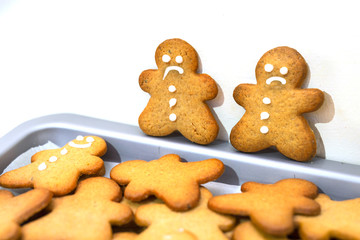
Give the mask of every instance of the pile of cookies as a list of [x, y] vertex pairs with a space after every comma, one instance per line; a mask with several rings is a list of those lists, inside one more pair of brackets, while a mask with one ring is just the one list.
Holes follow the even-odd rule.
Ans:
[[30, 164], [0, 175], [0, 185], [9, 188], [35, 188], [17, 196], [6, 190], [0, 190], [0, 239], [133, 239], [137, 240], [166, 239], [218, 240], [223, 239], [319, 239], [337, 238], [342, 239], [359, 239], [360, 199], [341, 201], [333, 201], [324, 194], [318, 194], [318, 189], [316, 185], [308, 181], [300, 179], [285, 179], [272, 184], [249, 182], [242, 184], [240, 193], [213, 196], [211, 192], [200, 185], [218, 179], [224, 173], [224, 165], [219, 159], [210, 159], [194, 162], [183, 162], [177, 154], [169, 154], [155, 160], [132, 160], [120, 163], [110, 170], [110, 178], [101, 177], [105, 172], [103, 159], [99, 158], [106, 153], [107, 147], [106, 143], [102, 138], [94, 136], [79, 136], [61, 148], [41, 151], [33, 155]]

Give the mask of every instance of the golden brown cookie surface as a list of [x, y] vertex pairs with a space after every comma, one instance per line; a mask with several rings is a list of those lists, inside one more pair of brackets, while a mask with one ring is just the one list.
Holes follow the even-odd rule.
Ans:
[[257, 84], [241, 84], [235, 88], [233, 95], [236, 102], [240, 105], [245, 108], [246, 112], [241, 119], [234, 127], [231, 132], [230, 137], [231, 144], [239, 151], [248, 152], [256, 152], [274, 145], [281, 153], [290, 158], [299, 161], [307, 161], [314, 157], [316, 153], [316, 142], [314, 134], [306, 120], [301, 114], [317, 110], [322, 104], [324, 100], [324, 96], [323, 92], [317, 89], [302, 89], [300, 88], [306, 76], [307, 70], [307, 65], [303, 57], [294, 49], [287, 47], [279, 47], [269, 51], [262, 56], [256, 67], [256, 74]]
[[321, 214], [317, 216], [296, 216], [295, 220], [299, 226], [299, 231], [302, 239], [325, 240], [334, 239], [360, 239], [360, 230], [359, 226], [360, 218], [360, 198], [341, 201], [334, 201], [324, 194], [320, 194], [315, 200], [321, 205]]
[[86, 179], [80, 182], [76, 190], [75, 194], [57, 198], [53, 200], [50, 206], [52, 212], [37, 220], [26, 224], [23, 228], [23, 240], [36, 239], [111, 239], [112, 233], [111, 225], [122, 225], [130, 221], [133, 216], [130, 208], [117, 202], [121, 199], [121, 189], [113, 180], [102, 177], [95, 177]]
[[32, 163], [23, 167], [10, 171], [0, 176], [0, 185], [9, 188], [25, 188], [29, 187], [38, 188], [44, 188], [48, 189], [56, 195], [64, 195], [75, 189], [79, 178], [82, 174], [90, 175], [98, 173], [103, 169], [103, 160], [99, 157], [106, 153], [107, 148], [106, 143], [102, 138], [94, 136], [85, 136], [87, 137], [78, 136], [77, 138], [67, 144], [63, 148], [40, 151], [31, 157]]
[[134, 160], [121, 163], [114, 167], [110, 173], [111, 178], [122, 185], [127, 185], [124, 192], [125, 197], [133, 201], [140, 201], [145, 199], [151, 195], [154, 195], [164, 201], [172, 210], [183, 211], [196, 206], [200, 197], [199, 184], [205, 183], [216, 179], [221, 176], [224, 171], [224, 165], [219, 159], [211, 159], [195, 162], [181, 162], [180, 156], [173, 154], [168, 154], [158, 159], [147, 162], [143, 160]]
[[218, 212], [243, 216], [250, 216], [251, 221], [260, 229], [265, 232], [277, 236], [284, 236], [291, 233], [294, 229], [294, 225], [293, 214], [315, 215], [320, 213], [320, 205], [312, 199], [318, 195], [317, 186], [308, 181], [300, 179], [285, 179], [279, 181], [274, 184], [264, 184], [253, 182], [246, 182], [241, 186], [242, 193], [217, 196], [209, 200], [209, 208]]
[[215, 140], [217, 136], [219, 128], [217, 123], [208, 106], [205, 101], [210, 100], [216, 97], [218, 90], [215, 81], [209, 76], [205, 74], [200, 74], [196, 72], [198, 68], [198, 56], [194, 48], [186, 42], [180, 39], [169, 39], [160, 44], [157, 49], [155, 54], [155, 58], [158, 69], [154, 70], [147, 70], [142, 73], [139, 78], [139, 84], [143, 91], [150, 93], [151, 97], [146, 107], [139, 117], [139, 125], [143, 132], [152, 136], [166, 136], [177, 130], [184, 136], [191, 141], [200, 144], [208, 144]]
[[235, 228], [232, 240], [280, 240], [288, 240], [288, 238], [286, 237], [277, 237], [264, 233], [258, 229], [249, 221], [240, 224]]
[[235, 218], [216, 213], [207, 208], [207, 204], [212, 195], [207, 189], [201, 187], [201, 199], [197, 207], [185, 212], [175, 212], [170, 209], [164, 204], [157, 204], [155, 203], [142, 206], [136, 211], [135, 220], [140, 226], [148, 226], [146, 230], [139, 235], [137, 239], [146, 239], [150, 240], [155, 239], [167, 239], [166, 236], [178, 237], [175, 239], [190, 239], [215, 240], [228, 239], [221, 230], [229, 230], [235, 225]]
[[33, 215], [46, 207], [50, 202], [52, 198], [52, 193], [45, 189], [35, 189], [14, 197], [10, 191], [4, 190], [0, 190], [0, 239], [17, 239], [21, 236], [20, 224], [25, 221]]

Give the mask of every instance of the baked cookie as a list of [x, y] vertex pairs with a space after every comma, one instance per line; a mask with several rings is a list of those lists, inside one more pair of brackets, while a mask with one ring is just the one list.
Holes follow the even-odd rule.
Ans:
[[231, 214], [243, 216], [250, 216], [251, 221], [261, 230], [266, 233], [277, 236], [285, 236], [293, 232], [294, 228], [293, 214], [314, 215], [320, 214], [320, 205], [313, 199], [317, 196], [318, 192], [317, 186], [308, 181], [300, 179], [285, 179], [279, 181], [274, 184], [264, 184], [253, 182], [246, 182], [241, 187], [242, 193], [217, 196], [209, 200], [209, 208], [220, 213]]
[[21, 230], [20, 225], [28, 219], [35, 214], [39, 212], [47, 206], [50, 202], [52, 198], [52, 193], [45, 189], [35, 189], [14, 197], [10, 191], [4, 190], [0, 190], [0, 239], [5, 240], [16, 239], [20, 238], [21, 234]]
[[50, 213], [39, 219], [24, 225], [23, 230], [23, 240], [35, 239], [39, 240], [44, 239], [99, 239], [112, 239], [112, 233], [111, 225], [122, 225], [132, 220], [133, 216], [130, 208], [117, 202], [121, 199], [121, 189], [113, 180], [102, 177], [95, 177], [86, 179], [80, 182], [76, 190], [75, 194], [53, 199], [50, 208]]
[[121, 163], [114, 167], [110, 173], [110, 177], [122, 185], [127, 185], [124, 192], [125, 197], [133, 201], [140, 201], [145, 199], [152, 195], [154, 195], [165, 202], [170, 208], [176, 211], [184, 211], [196, 206], [200, 197], [199, 185], [216, 179], [221, 176], [224, 171], [224, 165], [219, 159], [211, 159], [195, 162], [181, 162], [180, 156], [173, 154], [168, 154], [159, 159], [150, 161], [138, 160], [134, 160]]
[[136, 233], [128, 232], [118, 232], [120, 233], [115, 233], [113, 236], [112, 240], [135, 240], [137, 236], [137, 234]]
[[0, 185], [7, 188], [45, 188], [51, 191], [57, 196], [64, 195], [69, 193], [76, 188], [79, 177], [84, 174], [89, 175], [96, 174], [103, 170], [103, 160], [99, 157], [106, 153], [107, 147], [106, 143], [102, 138], [94, 136], [85, 136], [87, 137], [78, 136], [75, 140], [71, 141], [62, 148], [41, 151], [33, 155], [31, 159], [31, 164], [25, 166], [8, 172], [0, 176]]
[[[198, 240], [198, 238], [189, 232], [184, 230], [185, 231], [177, 231], [175, 232], [171, 231], [167, 232], [166, 230], [163, 234], [158, 234], [162, 236], [163, 237], [158, 239], [162, 239], [167, 240], [165, 239], [174, 240]], [[138, 239], [138, 234], [130, 232], [123, 232], [119, 233], [115, 233], [112, 240], [131, 240], [144, 239], [143, 237], [139, 237]], [[151, 239], [155, 239], [157, 238], [153, 238]]]
[[248, 239], [255, 240], [288, 240], [288, 238], [286, 237], [278, 237], [267, 234], [263, 232], [254, 226], [250, 221], [247, 221], [240, 224], [235, 228], [232, 239], [235, 240], [250, 240]]
[[136, 213], [135, 218], [136, 223], [141, 226], [149, 226], [135, 239], [140, 240], [144, 239], [149, 240], [168, 239], [167, 236], [177, 236], [177, 239], [187, 239], [216, 240], [227, 239], [227, 238], [222, 231], [230, 230], [235, 225], [235, 217], [227, 216], [213, 212], [207, 207], [208, 201], [213, 195], [206, 188], [201, 188], [201, 199], [197, 207], [185, 212], [176, 212], [171, 210], [164, 204], [149, 204], [139, 207]]
[[237, 150], [245, 152], [256, 152], [274, 146], [284, 155], [294, 160], [301, 161], [307, 161], [313, 158], [316, 153], [316, 142], [315, 135], [302, 114], [317, 110], [322, 104], [324, 100], [324, 96], [323, 92], [317, 89], [302, 89], [300, 88], [305, 79], [307, 72], [307, 65], [303, 57], [294, 49], [287, 47], [278, 47], [267, 52], [263, 55], [257, 64], [256, 69], [256, 74], [257, 84], [241, 84], [236, 87], [233, 94], [235, 101], [240, 105], [245, 108], [246, 112], [240, 120], [233, 128], [230, 135], [230, 142]]
[[320, 194], [315, 200], [321, 205], [321, 215], [311, 217], [305, 216], [296, 216], [295, 220], [299, 227], [300, 236], [304, 239], [320, 240], [339, 239], [354, 239], [352, 240], [360, 239], [360, 230], [359, 226], [360, 220], [360, 198], [341, 201], [334, 201], [324, 194]]
[[155, 59], [158, 69], [152, 70], [146, 70], [142, 72], [139, 78], [139, 84], [142, 90], [149, 93], [151, 97], [146, 107], [139, 117], [139, 125], [143, 132], [152, 136], [166, 136], [177, 130], [184, 136], [191, 141], [200, 144], [208, 144], [214, 141], [217, 136], [219, 128], [217, 123], [208, 106], [204, 101], [214, 99], [217, 95], [218, 91], [216, 83], [209, 75], [197, 73], [198, 67], [198, 55], [194, 48], [186, 42], [180, 39], [171, 39], [165, 41], [158, 46], [155, 55]]

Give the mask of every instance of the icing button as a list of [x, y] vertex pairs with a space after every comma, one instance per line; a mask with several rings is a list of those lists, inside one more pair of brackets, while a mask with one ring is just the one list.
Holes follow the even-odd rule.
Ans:
[[176, 121], [177, 116], [175, 116], [177, 115], [173, 113], [169, 115], [169, 117], [170, 121]]
[[38, 167], [38, 170], [41, 171], [45, 170], [47, 167], [45, 163], [46, 162], [42, 162]]
[[49, 158], [49, 162], [53, 162], [57, 161], [57, 157], [56, 156], [52, 156]]
[[264, 134], [268, 133], [269, 131], [269, 130], [267, 126], [263, 126], [260, 128], [260, 132]]
[[262, 100], [264, 104], [270, 104], [271, 102], [270, 98], [266, 97], [264, 98], [262, 99], [264, 100]]
[[171, 92], [175, 92], [176, 91], [176, 87], [174, 85], [170, 85], [168, 89], [170, 93]]
[[170, 108], [176, 105], [177, 99], [175, 98], [171, 98], [169, 102]]
[[64, 155], [68, 153], [66, 152], [68, 152], [66, 148], [62, 149], [60, 153], [62, 154], [60, 155]]
[[260, 116], [261, 120], [263, 120], [268, 119], [270, 115], [269, 114], [268, 112], [261, 112]]

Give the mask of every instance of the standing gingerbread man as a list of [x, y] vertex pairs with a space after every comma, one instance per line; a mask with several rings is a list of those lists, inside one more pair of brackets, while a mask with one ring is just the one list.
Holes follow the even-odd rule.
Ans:
[[143, 132], [152, 136], [166, 136], [177, 130], [184, 136], [191, 141], [200, 144], [208, 144], [215, 140], [217, 136], [219, 128], [215, 119], [205, 101], [210, 100], [215, 98], [218, 92], [217, 86], [215, 82], [209, 75], [197, 73], [198, 65], [198, 56], [194, 48], [186, 42], [180, 39], [171, 39], [165, 41], [158, 46], [155, 54], [155, 58], [158, 69], [150, 70], [146, 70], [139, 76], [139, 84], [143, 91], [150, 93], [151, 97], [146, 107], [139, 117], [139, 125]]
[[294, 49], [287, 47], [279, 47], [266, 52], [260, 59], [256, 67], [256, 71], [257, 84], [241, 84], [235, 88], [233, 95], [236, 102], [245, 108], [246, 112], [241, 119], [234, 127], [231, 132], [230, 137], [231, 144], [239, 151], [248, 152], [256, 152], [274, 146], [284, 155], [294, 160], [301, 161], [307, 161], [313, 158], [316, 153], [316, 143], [315, 136], [303, 115], [301, 114], [317, 110], [322, 104], [324, 100], [324, 96], [323, 92], [317, 89], [302, 89], [300, 88], [307, 74], [307, 65], [303, 57]]

